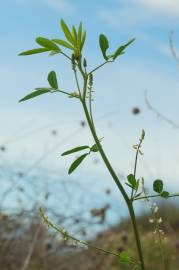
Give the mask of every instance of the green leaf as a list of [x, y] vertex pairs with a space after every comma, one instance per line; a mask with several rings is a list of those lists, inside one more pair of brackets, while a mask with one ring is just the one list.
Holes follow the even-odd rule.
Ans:
[[37, 88], [37, 90], [27, 95], [23, 98], [20, 100], [18, 101], [20, 102], [25, 101], [32, 98], [36, 97], [43, 94], [51, 92], [51, 89], [47, 88]]
[[132, 188], [135, 189], [138, 187], [138, 183], [135, 178], [133, 174], [129, 174], [127, 177], [127, 180]]
[[85, 149], [90, 148], [89, 146], [80, 146], [75, 148], [74, 148], [63, 153], [60, 155], [63, 156], [68, 155], [76, 152], [81, 151]]
[[56, 52], [60, 52], [60, 48], [52, 41], [46, 38], [42, 37], [38, 37], [37, 39], [36, 37], [36, 42], [43, 47]]
[[127, 263], [131, 261], [131, 257], [129, 253], [126, 251], [124, 251], [120, 253], [119, 256], [119, 261], [122, 262]]
[[80, 50], [82, 50], [86, 39], [86, 31], [84, 31], [82, 35], [81, 41]]
[[75, 45], [77, 45], [77, 34], [75, 26], [73, 24], [72, 29], [72, 35], [75, 42]]
[[61, 20], [60, 25], [61, 23], [61, 27], [67, 39], [71, 44], [75, 45], [75, 44], [72, 34], [70, 32], [68, 27], [64, 21], [65, 20]]
[[82, 23], [81, 21], [78, 28], [77, 41], [78, 46], [80, 49], [82, 37]]
[[98, 152], [99, 150], [97, 144], [94, 144], [90, 149], [90, 151], [94, 152]]
[[126, 47], [122, 46], [118, 48], [115, 52], [113, 56], [113, 60], [114, 60], [119, 56], [124, 54], [125, 52], [124, 53], [125, 48]]
[[163, 190], [163, 181], [159, 179], [158, 179], [154, 181], [153, 184], [153, 190], [158, 193], [161, 193]]
[[84, 154], [76, 159], [71, 165], [69, 169], [68, 174], [70, 174], [78, 167], [88, 154], [87, 152], [86, 154]]
[[48, 75], [48, 81], [50, 85], [53, 89], [58, 89], [58, 84], [56, 75], [55, 71], [51, 71]]
[[109, 43], [107, 38], [104, 34], [100, 34], [99, 39], [99, 43], [103, 56], [105, 60], [108, 60], [108, 58], [106, 54], [106, 52], [109, 47]]
[[19, 56], [23, 56], [36, 54], [46, 52], [51, 50], [47, 48], [36, 48], [34, 49], [30, 49], [32, 50], [25, 51], [19, 54]]
[[161, 195], [160, 193], [161, 197], [168, 199], [167, 198], [169, 197], [170, 193], [166, 191], [162, 191]]
[[63, 40], [57, 39], [53, 39], [54, 42], [62, 46], [72, 50], [74, 49], [73, 46], [72, 46], [67, 42]]
[[62, 51], [58, 52], [54, 51], [50, 51], [49, 55], [50, 57], [60, 53]]
[[119, 56], [125, 53], [124, 51], [129, 45], [135, 41], [135, 38], [131, 39], [125, 44], [119, 47], [115, 52], [113, 56], [113, 60], [114, 60]]
[[128, 186], [133, 189], [133, 186], [132, 186], [126, 182], [125, 184]]

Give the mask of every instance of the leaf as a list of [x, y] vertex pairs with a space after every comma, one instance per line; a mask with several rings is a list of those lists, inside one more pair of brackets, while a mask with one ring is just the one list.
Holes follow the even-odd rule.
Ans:
[[122, 262], [127, 263], [131, 261], [131, 257], [129, 253], [125, 251], [124, 251], [120, 253], [119, 256], [119, 261]]
[[123, 46], [122, 46], [118, 48], [115, 52], [113, 56], [113, 60], [114, 60], [120, 55], [124, 54], [125, 52], [124, 51], [125, 47]]
[[133, 189], [133, 187], [129, 184], [126, 182], [125, 183], [126, 185]]
[[154, 181], [153, 184], [153, 190], [158, 193], [161, 193], [163, 190], [163, 181], [159, 179], [158, 179]]
[[84, 31], [82, 35], [81, 41], [80, 50], [82, 50], [86, 39], [86, 31]]
[[60, 155], [63, 156], [68, 155], [76, 152], [81, 151], [85, 149], [89, 148], [89, 146], [80, 146], [75, 148], [74, 148], [63, 153]]
[[54, 51], [50, 51], [49, 55], [50, 57], [60, 53], [62, 51], [58, 52]]
[[51, 89], [47, 88], [37, 88], [37, 90], [27, 95], [23, 98], [20, 100], [18, 101], [20, 102], [25, 101], [32, 98], [36, 97], [43, 94], [51, 92]]
[[135, 38], [134, 38], [132, 39], [131, 39], [125, 44], [119, 47], [115, 52], [113, 56], [113, 60], [114, 60], [120, 55], [124, 54], [125, 52], [124, 51], [129, 45], [135, 41]]
[[99, 39], [99, 43], [103, 56], [105, 60], [108, 60], [108, 57], [106, 56], [106, 52], [109, 47], [109, 43], [107, 38], [104, 34], [100, 34]]
[[127, 177], [127, 180], [132, 188], [135, 189], [138, 187], [138, 184], [133, 174], [129, 174]]
[[68, 174], [70, 174], [78, 167], [88, 154], [87, 152], [86, 154], [84, 154], [76, 159], [71, 165], [69, 169]]
[[51, 71], [48, 75], [48, 81], [50, 85], [53, 89], [58, 89], [58, 84], [56, 75], [55, 71]]
[[98, 152], [99, 150], [97, 144], [94, 144], [90, 149], [90, 151], [94, 152]]
[[168, 199], [167, 198], [169, 197], [170, 193], [166, 191], [162, 191], [161, 195], [160, 193], [161, 197]]
[[73, 51], [73, 46], [72, 46], [67, 42], [63, 40], [57, 39], [53, 39], [54, 42], [60, 45], [69, 49], [72, 49]]
[[56, 52], [60, 52], [60, 48], [52, 41], [46, 38], [42, 37], [38, 37], [37, 39], [36, 37], [36, 42], [43, 47]]
[[75, 26], [73, 24], [72, 29], [72, 35], [75, 42], [75, 45], [77, 45], [77, 34]]
[[68, 27], [64, 21], [65, 20], [61, 20], [60, 25], [61, 23], [61, 27], [67, 39], [70, 43], [74, 45], [74, 40], [72, 34], [70, 32]]
[[77, 41], [78, 46], [80, 49], [82, 37], [82, 23], [81, 21], [78, 28]]
[[32, 50], [25, 51], [19, 54], [19, 56], [23, 56], [36, 54], [46, 52], [51, 50], [47, 48], [36, 48], [34, 49], [30, 49]]

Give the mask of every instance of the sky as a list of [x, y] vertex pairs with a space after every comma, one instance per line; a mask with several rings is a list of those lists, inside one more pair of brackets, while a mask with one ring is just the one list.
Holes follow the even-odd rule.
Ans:
[[[99, 48], [98, 39], [100, 33], [104, 33], [109, 38], [111, 52], [134, 36], [137, 41], [126, 50], [126, 54], [114, 63], [108, 65], [95, 73], [94, 80], [94, 109], [97, 128], [100, 137], [104, 137], [103, 144], [117, 171], [124, 175], [131, 172], [133, 168], [134, 152], [132, 145], [137, 143], [142, 129], [146, 130], [146, 137], [143, 148], [144, 156], [140, 158], [138, 173], [146, 177], [149, 184], [152, 178], [163, 178], [170, 187], [176, 187], [179, 175], [178, 168], [179, 157], [178, 129], [172, 127], [147, 108], [143, 92], [147, 89], [149, 101], [159, 112], [179, 124], [179, 109], [178, 105], [179, 97], [179, 67], [172, 56], [169, 44], [169, 32], [174, 31], [173, 40], [176, 52], [179, 52], [179, 0], [100, 0], [96, 1], [48, 0], [6, 0], [1, 3], [0, 16], [1, 49], [0, 54], [0, 78], [1, 82], [0, 99], [0, 117], [1, 125], [0, 144], [6, 146], [8, 150], [4, 158], [11, 164], [23, 164], [27, 169], [37, 162], [44, 166], [58, 168], [66, 171], [72, 159], [60, 159], [60, 153], [69, 148], [82, 144], [93, 144], [92, 139], [87, 128], [80, 128], [79, 122], [84, 120], [84, 115], [78, 103], [63, 96], [48, 95], [26, 102], [18, 104], [18, 100], [36, 88], [42, 86], [47, 86], [47, 73], [53, 69], [57, 72], [60, 86], [65, 90], [74, 89], [75, 83], [70, 66], [62, 56], [49, 57], [45, 54], [26, 57], [18, 57], [19, 52], [36, 47], [35, 38], [39, 36], [50, 38], [62, 38], [63, 34], [58, 23], [62, 17], [68, 24], [78, 25], [81, 20], [87, 31], [87, 38], [84, 50], [84, 54], [88, 61], [89, 70], [103, 62], [103, 58]], [[77, 174], [84, 176], [88, 170], [95, 175], [106, 177], [107, 174], [101, 162], [96, 170], [91, 159], [78, 170]], [[142, 112], [135, 116], [131, 113], [133, 107], [139, 107]], [[50, 135], [52, 130], [58, 130], [57, 136]]]

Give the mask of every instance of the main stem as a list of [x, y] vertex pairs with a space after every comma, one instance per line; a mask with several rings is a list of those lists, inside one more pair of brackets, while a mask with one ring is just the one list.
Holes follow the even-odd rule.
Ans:
[[91, 120], [86, 103], [84, 99], [81, 100], [83, 107], [84, 111], [89, 127], [95, 142], [98, 148], [102, 158], [108, 170], [115, 182], [118, 188], [122, 194], [126, 202], [129, 212], [131, 219], [133, 229], [137, 248], [139, 257], [141, 264], [141, 269], [144, 270], [145, 270], [145, 266], [144, 261], [141, 244], [138, 229], [135, 214], [133, 206], [133, 203], [128, 196], [121, 183], [120, 182], [118, 177], [112, 167], [101, 145], [97, 135], [94, 127], [91, 121]]

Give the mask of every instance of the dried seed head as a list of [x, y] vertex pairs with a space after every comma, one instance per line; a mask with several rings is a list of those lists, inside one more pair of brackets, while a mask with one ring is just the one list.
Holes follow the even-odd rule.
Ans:
[[89, 87], [92, 88], [93, 84], [93, 74], [91, 72], [89, 75]]
[[145, 132], [142, 128], [141, 140], [144, 140], [145, 136]]
[[85, 58], [84, 57], [83, 64], [84, 68], [88, 67], [87, 66], [87, 62]]
[[75, 56], [73, 53], [71, 57], [72, 68], [75, 72], [76, 71], [76, 67]]
[[135, 116], [136, 115], [140, 113], [140, 109], [138, 107], [134, 107], [132, 110], [132, 112]]

